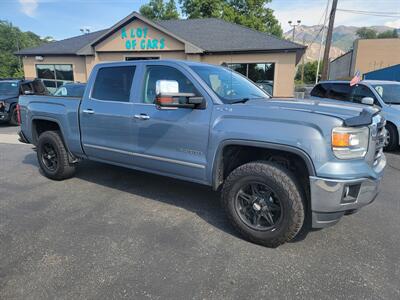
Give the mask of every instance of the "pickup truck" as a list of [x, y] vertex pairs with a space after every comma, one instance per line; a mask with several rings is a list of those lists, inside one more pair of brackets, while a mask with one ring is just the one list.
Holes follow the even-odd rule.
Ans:
[[389, 151], [394, 151], [399, 147], [400, 143], [400, 82], [391, 81], [364, 80], [355, 85], [351, 86], [349, 81], [336, 81], [323, 81], [316, 85], [311, 92], [311, 98], [320, 100], [350, 102], [362, 105], [374, 105], [380, 108], [382, 116], [385, 118], [386, 122], [387, 137], [385, 143], [385, 149]]
[[38, 96], [24, 96], [20, 98], [21, 125], [20, 140], [36, 146], [39, 165], [45, 175], [52, 179], [61, 180], [72, 176], [78, 162], [87, 159], [159, 174], [210, 186], [222, 194], [222, 204], [232, 225], [248, 240], [270, 247], [275, 247], [293, 239], [306, 223], [318, 229], [336, 223], [343, 215], [352, 213], [373, 201], [377, 196], [386, 161], [382, 150], [385, 137], [384, 121], [377, 108], [334, 104], [308, 100], [284, 99], [272, 99], [258, 86], [241, 75], [225, 67], [186, 61], [168, 60], [100, 63], [94, 67], [82, 98]]
[[37, 79], [33, 80], [15, 79], [0, 79], [0, 121], [9, 123], [14, 126], [18, 125], [18, 116], [17, 110], [18, 98], [20, 95], [29, 94], [47, 95], [48, 93], [44, 85], [41, 81]]

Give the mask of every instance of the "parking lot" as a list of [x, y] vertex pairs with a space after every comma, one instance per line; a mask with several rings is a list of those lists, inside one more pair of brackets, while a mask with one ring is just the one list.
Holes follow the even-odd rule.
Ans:
[[221, 207], [218, 194], [203, 186], [93, 162], [82, 162], [75, 178], [60, 182], [51, 181], [40, 174], [37, 165], [36, 155], [31, 146], [18, 143], [16, 136], [17, 128], [0, 125], [0, 299], [75, 299], [80, 298], [105, 299], [126, 297], [132, 299], [240, 299], [309, 298], [400, 299], [400, 153], [387, 153], [388, 165], [380, 194], [375, 202], [354, 215], [344, 217], [336, 226], [308, 233], [276, 249], [271, 249], [249, 243], [236, 234], [228, 222]]

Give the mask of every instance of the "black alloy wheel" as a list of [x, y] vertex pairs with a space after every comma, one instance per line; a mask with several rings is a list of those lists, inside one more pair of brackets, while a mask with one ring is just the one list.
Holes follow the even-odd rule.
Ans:
[[282, 205], [279, 199], [270, 187], [263, 183], [255, 181], [244, 183], [237, 193], [235, 203], [235, 208], [237, 213], [240, 218], [246, 225], [255, 230], [265, 231], [266, 230], [273, 230], [282, 218]]
[[56, 171], [58, 164], [58, 160], [57, 153], [55, 150], [54, 146], [50, 143], [45, 143], [43, 146], [42, 154], [41, 157], [43, 165], [50, 171], [52, 172]]

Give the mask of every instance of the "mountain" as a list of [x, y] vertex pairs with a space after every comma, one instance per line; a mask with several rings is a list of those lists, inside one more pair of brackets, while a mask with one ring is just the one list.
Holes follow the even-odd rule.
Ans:
[[[304, 43], [308, 45], [309, 49], [306, 55], [306, 60], [317, 60], [318, 58], [321, 39], [321, 35], [322, 25], [315, 25], [311, 26], [301, 25], [296, 27], [295, 36], [295, 41], [299, 43]], [[356, 32], [361, 27], [351, 26], [347, 26], [341, 25], [334, 28], [332, 40], [331, 57], [334, 58], [346, 52], [352, 48], [354, 40], [356, 40], [357, 36]], [[389, 30], [393, 30], [393, 27], [381, 26], [372, 26], [367, 28], [373, 29], [379, 33]], [[293, 30], [284, 33], [284, 37], [291, 40], [292, 38]], [[317, 34], [319, 36], [316, 38]]]

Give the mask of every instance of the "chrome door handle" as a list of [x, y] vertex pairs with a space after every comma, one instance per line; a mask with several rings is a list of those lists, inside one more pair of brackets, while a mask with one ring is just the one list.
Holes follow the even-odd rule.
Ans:
[[135, 119], [142, 120], [149, 120], [150, 118], [151, 117], [145, 114], [135, 114], [134, 117]]
[[82, 113], [90, 114], [94, 114], [95, 112], [91, 109], [86, 109], [82, 111], [84, 112]]

